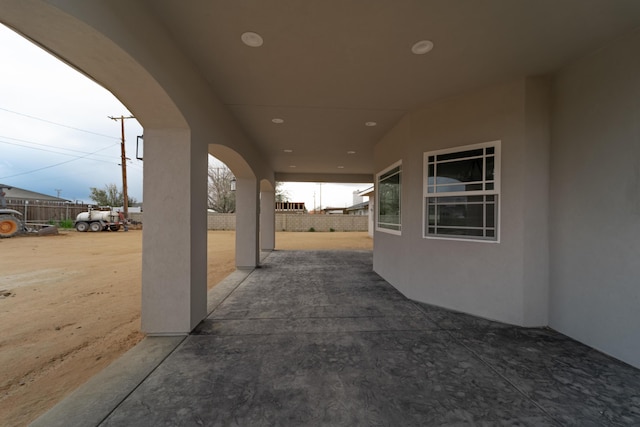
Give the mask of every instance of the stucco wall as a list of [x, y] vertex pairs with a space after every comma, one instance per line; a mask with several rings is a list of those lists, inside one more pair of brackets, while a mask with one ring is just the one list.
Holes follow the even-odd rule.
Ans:
[[[543, 80], [523, 79], [480, 91], [464, 96], [444, 101], [406, 116], [375, 148], [375, 165], [377, 172], [402, 159], [402, 236], [375, 232], [374, 270], [410, 298], [488, 318], [521, 325], [546, 325], [548, 280], [547, 249], [548, 150], [547, 123], [548, 106], [545, 102], [548, 87]], [[500, 216], [501, 239], [499, 243], [426, 239], [422, 237], [423, 200], [422, 196], [423, 152], [484, 142], [502, 140], [502, 184]]]
[[555, 96], [552, 132], [551, 195], [551, 283], [550, 326], [564, 333], [636, 366], [640, 365], [640, 31], [561, 70], [554, 82]]

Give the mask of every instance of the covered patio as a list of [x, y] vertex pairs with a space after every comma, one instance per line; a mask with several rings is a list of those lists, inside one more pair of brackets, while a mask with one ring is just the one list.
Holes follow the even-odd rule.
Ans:
[[[144, 125], [144, 210], [141, 328], [151, 338], [43, 418], [42, 425], [134, 425], [147, 424], [226, 425], [607, 424], [639, 424], [640, 302], [640, 159], [638, 116], [640, 105], [640, 1], [610, 0], [440, 2], [421, 0], [387, 1], [222, 1], [0, 0], [0, 21], [110, 90]], [[261, 252], [275, 249], [275, 182], [375, 183], [374, 254], [272, 252], [261, 265]], [[207, 299], [207, 154], [225, 162], [236, 176], [236, 272]]]
[[372, 253], [368, 251], [274, 251], [263, 256], [262, 267], [251, 271], [236, 271], [209, 293], [208, 316], [188, 337], [150, 337], [39, 419], [33, 426], [243, 425], [314, 425], [349, 426], [358, 425], [637, 425], [640, 421], [640, 371], [548, 328], [524, 328], [502, 324], [408, 300], [372, 270]]

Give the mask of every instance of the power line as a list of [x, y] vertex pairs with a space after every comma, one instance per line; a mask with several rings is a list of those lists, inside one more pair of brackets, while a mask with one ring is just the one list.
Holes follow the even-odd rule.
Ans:
[[79, 128], [48, 120], [15, 111], [0, 107], [0, 110], [32, 119], [40, 121], [62, 127], [66, 128], [99, 136], [111, 139], [119, 139], [112, 136], [99, 133]]
[[[71, 150], [69, 151], [75, 151], [86, 155], [84, 156], [80, 156], [76, 155], [53, 150], [49, 150], [44, 148], [25, 146], [20, 144], [0, 140], [0, 143], [15, 146], [22, 148], [40, 151], [53, 153], [55, 154], [73, 157], [80, 158], [84, 158], [89, 155], [94, 155], [93, 153], [89, 153], [76, 150]], [[113, 161], [109, 161], [100, 159], [93, 159], [91, 160], [107, 163], [113, 163]], [[101, 155], [97, 156], [109, 158], [114, 156]], [[103, 149], [112, 147], [118, 144], [113, 144]], [[43, 144], [37, 144], [40, 145], [45, 145]]]
[[[88, 151], [77, 150], [70, 148], [40, 143], [23, 139], [8, 136], [0, 135], [0, 138], [8, 139], [25, 143], [44, 147], [48, 148], [57, 149], [74, 152], [82, 154], [88, 154]], [[5, 143], [27, 148], [33, 148], [31, 147], [25, 146], [17, 144], [13, 144], [8, 142]], [[111, 158], [113, 156], [107, 155], [102, 155], [102, 154], [98, 156]], [[115, 143], [110, 146], [118, 144]], [[54, 152], [56, 151], [51, 151]]]
[[20, 173], [8, 176], [0, 177], [2, 180], [15, 177], [29, 174], [37, 172], [48, 169], [65, 164], [82, 159], [101, 151], [105, 149], [111, 147], [105, 147], [92, 153], [62, 162], [55, 164], [47, 166], [30, 171]]

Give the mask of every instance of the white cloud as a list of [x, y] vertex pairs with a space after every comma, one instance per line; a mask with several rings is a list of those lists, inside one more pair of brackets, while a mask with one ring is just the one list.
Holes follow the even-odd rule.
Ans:
[[[109, 119], [107, 116], [131, 115], [111, 93], [25, 39], [0, 24], [0, 54], [4, 60], [0, 71], [0, 182], [55, 196], [55, 188], [62, 189], [61, 197], [88, 201], [89, 187], [102, 187], [109, 183], [121, 184], [120, 149], [120, 123]], [[142, 127], [134, 120], [127, 120], [125, 125], [127, 157], [133, 158], [127, 165], [129, 194], [142, 201], [142, 162], [135, 160], [135, 137], [142, 134]], [[64, 162], [61, 166], [52, 166]]]

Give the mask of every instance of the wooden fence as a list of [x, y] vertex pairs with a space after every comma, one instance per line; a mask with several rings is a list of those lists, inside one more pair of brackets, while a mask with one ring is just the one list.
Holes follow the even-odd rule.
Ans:
[[17, 200], [7, 199], [7, 209], [13, 209], [23, 214], [22, 220], [29, 223], [57, 223], [60, 221], [69, 219], [74, 220], [79, 213], [88, 210], [89, 205], [81, 203], [52, 201], [26, 200]]

